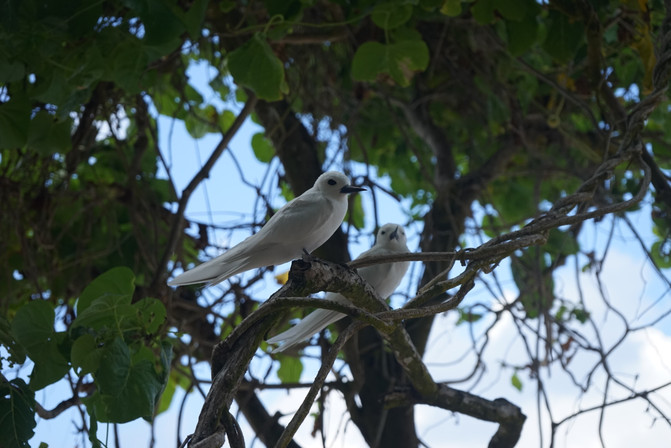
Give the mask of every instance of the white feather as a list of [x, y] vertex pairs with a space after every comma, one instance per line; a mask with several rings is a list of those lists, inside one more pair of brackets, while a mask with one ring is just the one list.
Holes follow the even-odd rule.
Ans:
[[347, 210], [347, 194], [363, 190], [363, 188], [350, 186], [348, 177], [341, 173], [331, 171], [323, 174], [317, 179], [313, 187], [283, 206], [264, 226], [259, 232], [249, 237], [223, 254], [175, 277], [167, 283], [173, 286], [207, 282], [212, 285], [219, 283], [232, 276], [245, 271], [261, 267], [280, 264], [301, 257], [303, 251], [311, 252], [323, 244], [341, 224]]
[[[268, 343], [283, 344], [273, 350], [274, 353], [283, 351], [305, 340], [346, 315], [335, 311], [323, 309], [317, 309], [304, 318], [293, 327], [267, 340]], [[373, 287], [381, 298], [385, 299], [391, 295], [399, 285], [409, 266], [409, 262], [398, 262], [367, 266], [359, 269], [358, 273]], [[376, 242], [372, 248], [362, 253], [357, 260], [373, 256], [390, 255], [408, 253], [405, 231], [402, 227], [395, 224], [386, 224], [378, 230]], [[351, 306], [350, 301], [339, 293], [327, 293], [325, 299], [334, 301]]]

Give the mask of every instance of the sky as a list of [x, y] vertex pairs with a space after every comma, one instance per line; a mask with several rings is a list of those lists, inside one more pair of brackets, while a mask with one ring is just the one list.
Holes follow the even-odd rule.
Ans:
[[[512, 385], [510, 365], [523, 365], [526, 359], [523, 344], [513, 321], [505, 314], [490, 335], [489, 347], [483, 356], [487, 367], [481, 382], [459, 382], [451, 385], [491, 399], [503, 397], [520, 407], [528, 417], [518, 447], [535, 448], [549, 445], [547, 410], [538, 404], [537, 383], [525, 368], [516, 372], [523, 385], [520, 391]], [[242, 184], [234, 159], [243, 167], [245, 180], [255, 184], [264, 178], [269, 166], [255, 160], [249, 145], [251, 135], [262, 130], [248, 119], [205, 182], [195, 191], [187, 208], [187, 218], [224, 225], [239, 222], [252, 213], [257, 191]], [[617, 310], [643, 324], [669, 309], [668, 285], [659, 280], [649, 264], [643, 261], [640, 247], [626, 227], [618, 226], [601, 274], [605, 295]], [[640, 389], [661, 385], [671, 380], [671, 360], [664, 359], [671, 350], [671, 321], [667, 317], [654, 328], [634, 333], [612, 353], [610, 364], [613, 372], [627, 385]], [[474, 325], [457, 325], [457, 313], [451, 312], [437, 317], [429, 341], [425, 360], [435, 380], [453, 382], [467, 375], [473, 367], [474, 357], [471, 352], [471, 333], [480, 334], [489, 323], [485, 320]], [[667, 447], [671, 432], [665, 422], [656, 420], [643, 401], [630, 401], [608, 408], [603, 419], [603, 434], [607, 447]], [[420, 439], [429, 447], [486, 447], [497, 425], [426, 406], [417, 406], [415, 418]], [[169, 162], [172, 179], [180, 192], [206, 160], [220, 138], [214, 134], [194, 142], [181, 124], [162, 117], [159, 122], [160, 146]], [[624, 328], [615, 311], [607, 306], [592, 272], [580, 273], [581, 267], [570, 263], [558, 272], [555, 294], [573, 300], [581, 296], [592, 313], [604, 345], [611, 346], [621, 337]], [[584, 394], [560, 368], [542, 370], [541, 378], [546, 387], [555, 421], [576, 411], [600, 404], [606, 387], [604, 369], [597, 369], [592, 379], [593, 389]], [[484, 274], [476, 288], [467, 297], [464, 306], [479, 302], [495, 307], [515, 299], [517, 293], [505, 262], [492, 274]], [[334, 393], [328, 396], [326, 418], [327, 447], [365, 447], [354, 424], [348, 420], [342, 400]], [[76, 432], [73, 424], [80, 419], [73, 409], [55, 420], [39, 422], [31, 446], [37, 446], [42, 440], [53, 447], [89, 446]], [[558, 432], [556, 447], [601, 447], [598, 432], [600, 412], [594, 411], [562, 425]], [[176, 446], [177, 417], [184, 393], [179, 389], [169, 410], [157, 417], [154, 432], [157, 447]], [[276, 411], [288, 414], [279, 421], [286, 424], [300, 404], [306, 390], [259, 392], [271, 415]], [[121, 447], [146, 446], [150, 438], [150, 426], [141, 420], [120, 426]], [[588, 223], [581, 242], [599, 253], [604, 250], [609, 230], [609, 218], [598, 224]], [[187, 397], [179, 426], [182, 437], [194, 430], [203, 399], [197, 392]], [[349, 246], [353, 258], [371, 246], [374, 222], [370, 195], [362, 192], [368, 236]], [[406, 222], [404, 206], [379, 193], [380, 222]], [[571, 360], [570, 367], [579, 381], [583, 381], [595, 362], [594, 355], [578, 354]], [[649, 206], [631, 218], [635, 227], [647, 242], [652, 238]], [[69, 395], [62, 383], [59, 388], [38, 392], [37, 399], [48, 409]], [[211, 73], [201, 66], [192, 68], [191, 73], [205, 97], [218, 107], [224, 106], [203, 86]], [[311, 437], [312, 421], [308, 417], [296, 437], [302, 447], [322, 447], [321, 439]], [[255, 292], [255, 298], [266, 297], [278, 287], [270, 272]], [[414, 283], [409, 280], [420, 274], [421, 266], [414, 262], [399, 291], [412, 295]], [[663, 390], [655, 400], [657, 405], [671, 416], [671, 390]], [[631, 392], [611, 383], [607, 391], [608, 400], [625, 399]], [[307, 359], [301, 381], [310, 382], [319, 365], [316, 361]], [[251, 370], [256, 376], [270, 368], [268, 359], [258, 357], [252, 362]], [[410, 250], [418, 250], [419, 226], [408, 229]], [[248, 446], [261, 446], [245, 422], [240, 419]], [[212, 235], [222, 245], [234, 244], [247, 234], [239, 231], [230, 242], [224, 234]], [[502, 293], [494, 297], [483, 284], [494, 285], [494, 274], [502, 286]], [[102, 425], [98, 437], [113, 446], [110, 429]], [[201, 378], [209, 379], [209, 367], [201, 364], [198, 371]], [[276, 194], [270, 199], [277, 208], [285, 202]], [[362, 166], [351, 165], [355, 175], [364, 173]], [[289, 268], [287, 264], [274, 269], [276, 274]], [[392, 303], [402, 303], [402, 295], [396, 295]], [[270, 167], [277, 168], [278, 162], [273, 160]], [[264, 192], [272, 191], [267, 182]]]

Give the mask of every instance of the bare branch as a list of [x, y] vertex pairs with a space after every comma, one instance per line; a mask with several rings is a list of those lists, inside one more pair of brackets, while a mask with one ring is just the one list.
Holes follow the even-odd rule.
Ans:
[[256, 96], [250, 93], [247, 102], [214, 150], [206, 162], [196, 175], [191, 180], [182, 193], [165, 249], [151, 284], [151, 289], [154, 289], [164, 275], [163, 269], [166, 265], [168, 260], [175, 250], [184, 221], [184, 214], [188, 202], [192, 193], [201, 182], [208, 177], [210, 171], [239, 129], [252, 111], [257, 101]]
[[425, 404], [472, 416], [484, 420], [499, 423], [499, 428], [490, 441], [489, 448], [501, 448], [514, 447], [519, 439], [526, 417], [519, 408], [501, 397], [491, 401], [470, 393], [452, 388], [444, 384], [439, 384], [437, 394], [430, 396], [419, 397], [409, 392], [398, 392], [390, 394], [385, 397], [385, 403], [387, 407], [405, 406], [416, 404]]

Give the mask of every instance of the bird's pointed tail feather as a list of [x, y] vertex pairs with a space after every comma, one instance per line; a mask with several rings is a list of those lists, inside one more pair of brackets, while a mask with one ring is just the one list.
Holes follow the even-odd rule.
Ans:
[[285, 350], [295, 345], [317, 333], [332, 323], [338, 321], [346, 315], [335, 311], [324, 309], [317, 309], [300, 321], [297, 325], [267, 340], [267, 342], [272, 344], [281, 343], [283, 344], [273, 350], [274, 354]]

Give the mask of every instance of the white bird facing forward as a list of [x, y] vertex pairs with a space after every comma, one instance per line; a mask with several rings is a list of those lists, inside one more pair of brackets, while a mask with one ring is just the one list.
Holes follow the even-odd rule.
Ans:
[[[307, 339], [333, 323], [346, 316], [336, 311], [324, 309], [317, 309], [304, 318], [293, 327], [267, 340], [271, 344], [283, 343], [278, 347], [274, 349], [273, 353], [281, 352]], [[372, 286], [381, 298], [386, 299], [393, 293], [400, 283], [409, 266], [409, 262], [396, 262], [366, 266], [357, 270], [360, 276]], [[390, 255], [408, 253], [407, 240], [403, 227], [395, 224], [385, 224], [378, 231], [376, 241], [372, 248], [362, 253], [357, 260], [375, 256]], [[332, 300], [347, 305], [351, 305], [350, 301], [340, 294], [328, 292], [325, 297], [326, 300]]]
[[170, 281], [168, 285], [185, 285], [205, 282], [211, 285], [215, 285], [236, 274], [256, 268], [280, 264], [301, 257], [304, 251], [311, 252], [323, 244], [337, 229], [342, 223], [348, 206], [347, 199], [348, 194], [364, 190], [364, 188], [351, 186], [349, 178], [340, 172], [330, 171], [320, 175], [312, 187], [280, 208], [260, 230], [221, 255], [179, 275]]

